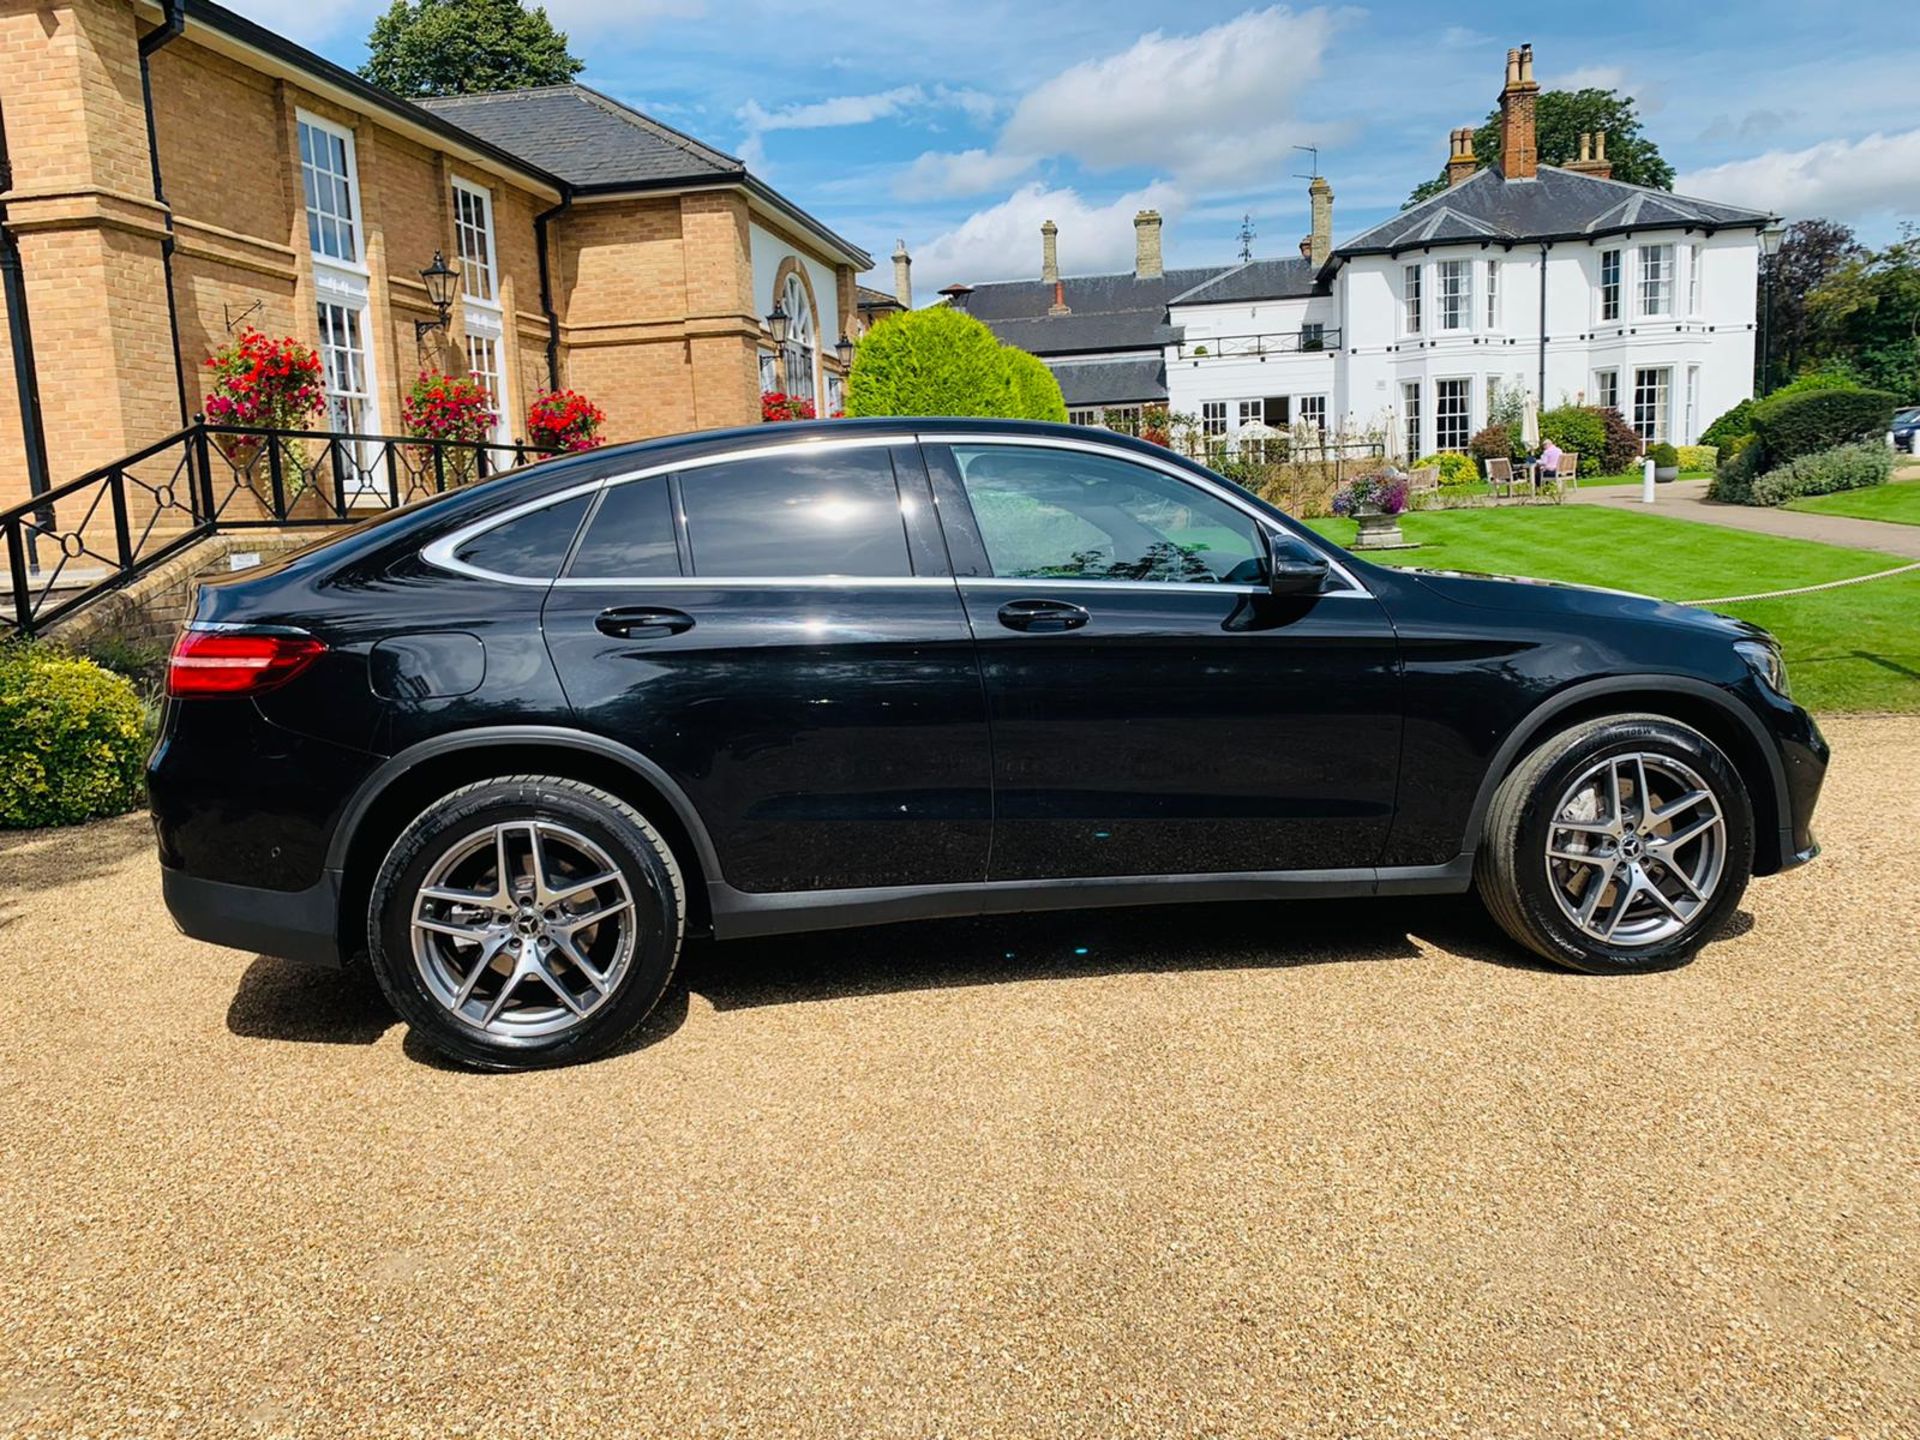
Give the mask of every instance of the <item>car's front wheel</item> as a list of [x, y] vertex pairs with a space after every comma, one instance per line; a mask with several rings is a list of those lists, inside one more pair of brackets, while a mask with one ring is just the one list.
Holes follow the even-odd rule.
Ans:
[[1632, 714], [1600, 718], [1574, 727], [1538, 747], [1503, 780], [1491, 803], [1476, 869], [1476, 885], [1491, 914], [1514, 939], [1545, 958], [1577, 970], [1614, 975], [1681, 965], [1724, 924], [1744, 892], [1752, 868], [1753, 820], [1746, 789], [1725, 753], [1697, 730], [1663, 716]]
[[685, 899], [680, 870], [663, 838], [639, 812], [615, 796], [581, 782], [553, 777], [513, 776], [467, 785], [430, 806], [398, 836], [372, 886], [369, 921], [373, 968], [385, 994], [417, 1034], [448, 1056], [475, 1066], [504, 1069], [545, 1067], [588, 1059], [617, 1045], [647, 1017], [670, 983], [683, 943]]

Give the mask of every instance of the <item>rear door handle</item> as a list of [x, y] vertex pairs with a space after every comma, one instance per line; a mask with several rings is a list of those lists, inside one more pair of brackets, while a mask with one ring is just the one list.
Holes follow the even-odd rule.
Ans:
[[681, 611], [654, 607], [613, 607], [600, 612], [594, 623], [599, 631], [611, 637], [627, 639], [661, 638], [683, 632], [693, 627], [695, 619]]
[[1090, 612], [1080, 606], [1066, 602], [1046, 599], [1023, 599], [1010, 601], [998, 608], [998, 618], [1003, 627], [1027, 633], [1050, 633], [1077, 629], [1087, 625], [1091, 617]]

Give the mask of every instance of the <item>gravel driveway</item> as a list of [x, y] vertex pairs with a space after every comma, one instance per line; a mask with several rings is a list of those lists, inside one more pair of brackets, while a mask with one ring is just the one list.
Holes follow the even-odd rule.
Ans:
[[959, 922], [706, 948], [644, 1044], [590, 1068], [512, 1078], [451, 1072], [411, 1045], [365, 987], [180, 939], [165, 920], [144, 819], [0, 839], [0, 1156], [0, 1436], [1429, 1436], [1912, 1436], [1920, 1426], [1920, 986], [1920, 721], [1861, 719], [1829, 726], [1840, 754], [1821, 814], [1822, 863], [1755, 886], [1737, 923], [1688, 970], [1636, 980], [1593, 980], [1526, 964], [1467, 903], [1343, 903]]

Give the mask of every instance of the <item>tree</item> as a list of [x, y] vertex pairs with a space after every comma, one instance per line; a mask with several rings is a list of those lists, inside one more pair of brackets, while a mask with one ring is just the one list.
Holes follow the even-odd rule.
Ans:
[[1006, 418], [1019, 415], [1006, 351], [986, 324], [951, 306], [936, 306], [897, 315], [870, 330], [858, 343], [846, 388], [846, 416], [964, 416]]
[[390, 9], [375, 21], [368, 40], [369, 57], [359, 74], [387, 89], [408, 97], [441, 96], [527, 88], [569, 82], [585, 65], [569, 52], [567, 34], [554, 28], [543, 8], [526, 9], [516, 0], [394, 0]]
[[[1810, 347], [1814, 338], [1807, 306], [1812, 295], [1844, 266], [1866, 255], [1849, 226], [1817, 217], [1791, 224], [1771, 265], [1771, 307], [1768, 311], [1767, 276], [1763, 269], [1756, 313], [1762, 317], [1772, 358], [1772, 376], [1794, 377], [1812, 358]], [[1756, 371], [1765, 364], [1765, 354], [1756, 352]]]
[[1003, 346], [1003, 357], [1008, 367], [1011, 393], [1010, 416], [1018, 418], [1065, 423], [1069, 417], [1060, 385], [1052, 370], [1036, 356], [1012, 346]]
[[1808, 360], [1843, 366], [1868, 386], [1893, 392], [1907, 402], [1920, 397], [1920, 226], [1903, 225], [1899, 239], [1881, 251], [1862, 251], [1844, 262], [1807, 297]]
[[[1642, 134], [1635, 101], [1610, 90], [1588, 88], [1577, 91], [1542, 91], [1535, 102], [1538, 162], [1559, 167], [1579, 158], [1579, 134], [1605, 131], [1607, 153], [1615, 180], [1656, 189], [1672, 190], [1675, 172], [1660, 154], [1656, 144]], [[1501, 156], [1498, 106], [1473, 136], [1474, 155], [1482, 166], [1497, 166]], [[1410, 206], [1448, 189], [1444, 165], [1439, 175], [1415, 188], [1405, 205]]]

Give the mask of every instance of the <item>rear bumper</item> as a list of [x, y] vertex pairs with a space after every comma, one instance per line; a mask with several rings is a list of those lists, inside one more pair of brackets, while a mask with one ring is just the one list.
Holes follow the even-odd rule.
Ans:
[[323, 871], [320, 882], [304, 891], [276, 891], [197, 878], [175, 869], [162, 868], [162, 890], [167, 907], [181, 931], [192, 938], [235, 949], [337, 968], [342, 964], [338, 938], [339, 872]]

